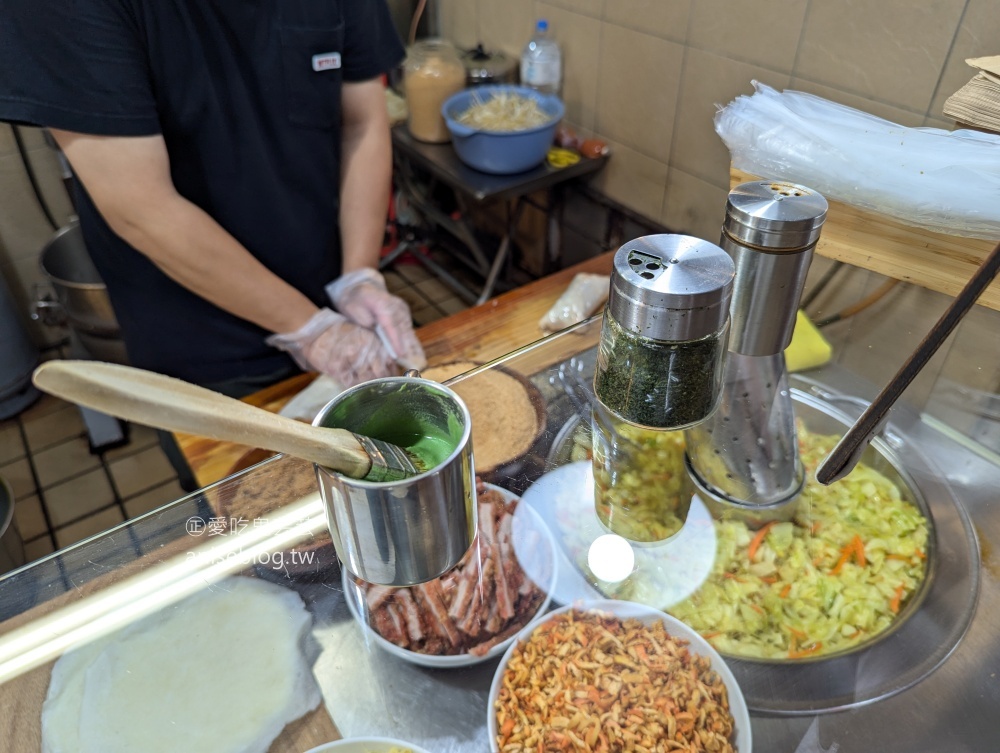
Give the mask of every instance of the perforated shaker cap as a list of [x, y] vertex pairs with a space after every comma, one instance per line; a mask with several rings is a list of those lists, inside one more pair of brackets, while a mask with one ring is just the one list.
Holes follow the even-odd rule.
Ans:
[[620, 247], [615, 256], [609, 299], [609, 313], [624, 330], [650, 339], [680, 342], [700, 339], [720, 330], [727, 320], [735, 270], [734, 263], [728, 254], [716, 245], [691, 236], [662, 234], [641, 237]]
[[753, 181], [742, 184], [731, 190], [728, 196], [724, 232], [736, 240], [754, 248], [792, 251], [810, 247], [817, 241], [828, 210], [828, 203], [822, 195], [807, 187], [783, 181]]

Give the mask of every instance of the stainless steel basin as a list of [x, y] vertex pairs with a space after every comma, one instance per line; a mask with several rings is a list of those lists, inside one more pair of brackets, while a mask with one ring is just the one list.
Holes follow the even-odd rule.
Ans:
[[[751, 708], [778, 714], [805, 714], [849, 708], [870, 703], [906, 689], [934, 671], [959, 644], [973, 618], [979, 589], [978, 544], [967, 514], [944, 484], [929, 469], [931, 465], [894, 424], [890, 424], [882, 436], [875, 439], [861, 460], [896, 484], [905, 500], [917, 506], [929, 521], [927, 571], [924, 581], [889, 629], [843, 652], [794, 660], [763, 660], [726, 656]], [[849, 396], [839, 396], [805, 384], [792, 391], [795, 414], [812, 434], [842, 436], [854, 420], [844, 409], [859, 411], [866, 403]], [[547, 468], [567, 464], [580, 419], [578, 414], [571, 417], [556, 436], [548, 456]]]

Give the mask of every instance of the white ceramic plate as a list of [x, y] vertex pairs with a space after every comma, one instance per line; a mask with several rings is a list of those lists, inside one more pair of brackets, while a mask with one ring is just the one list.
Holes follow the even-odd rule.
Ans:
[[[573, 553], [584, 550], [588, 559], [598, 555], [594, 542], [610, 533], [599, 521], [594, 508], [594, 480], [591, 461], [578, 461], [557, 468], [541, 476], [522, 494], [522, 501], [541, 515], [558, 542], [559, 577], [553, 593], [554, 602], [563, 606], [581, 600], [608, 598], [588, 578], [575, 563]], [[636, 544], [619, 537], [619, 544], [633, 550], [634, 564], [629, 577], [632, 583], [629, 599], [665, 609], [679, 603], [698, 590], [710, 573], [715, 559], [717, 544], [714, 522], [703, 502], [695, 494], [686, 522], [678, 534], [664, 542]]]
[[426, 749], [400, 740], [380, 737], [371, 737], [369, 738], [355, 738], [336, 741], [320, 745], [305, 752], [308, 753], [323, 753], [327, 752], [346, 753], [388, 753], [394, 748], [400, 748], [417, 753], [429, 753]]
[[662, 621], [670, 635], [688, 640], [690, 652], [710, 658], [712, 670], [718, 673], [727, 688], [730, 708], [735, 724], [735, 746], [737, 753], [752, 753], [752, 737], [749, 714], [743, 695], [731, 671], [717, 651], [694, 630], [678, 620], [662, 612], [640, 604], [614, 600], [595, 600], [582, 602], [555, 610], [521, 631], [502, 657], [493, 679], [488, 698], [488, 730], [491, 753], [498, 753], [496, 715], [494, 711], [505, 669], [518, 643], [526, 641], [534, 630], [549, 620], [572, 609], [598, 610], [610, 613], [620, 618], [637, 618], [647, 624]]
[[[544, 598], [537, 612], [529, 618], [529, 623], [548, 609], [557, 577], [556, 547], [550, 531], [536, 511], [528, 505], [519, 502], [514, 519], [514, 547], [519, 562], [526, 573], [544, 591]], [[494, 658], [502, 654], [513, 641], [517, 634], [499, 643], [481, 656], [469, 654], [447, 655], [436, 655], [420, 653], [403, 648], [387, 640], [374, 630], [362, 616], [360, 590], [349, 576], [347, 569], [342, 570], [342, 581], [347, 605], [356, 622], [361, 626], [369, 640], [386, 651], [411, 663], [430, 668], [454, 668], [471, 666]], [[541, 547], [518, 546], [519, 532], [538, 531], [544, 543]], [[499, 487], [487, 484], [488, 487], [501, 492], [508, 501], [517, 498], [512, 493]], [[545, 577], [539, 577], [540, 572], [545, 573]]]

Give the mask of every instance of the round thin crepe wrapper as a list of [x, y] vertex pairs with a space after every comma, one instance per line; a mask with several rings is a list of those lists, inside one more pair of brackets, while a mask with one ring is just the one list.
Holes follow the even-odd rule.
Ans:
[[156, 753], [183, 750], [187, 753], [265, 753], [286, 724], [316, 706], [321, 698], [299, 645], [312, 620], [298, 595], [279, 586], [240, 576], [194, 596], [108, 638], [62, 657], [56, 664], [42, 716], [44, 753]]

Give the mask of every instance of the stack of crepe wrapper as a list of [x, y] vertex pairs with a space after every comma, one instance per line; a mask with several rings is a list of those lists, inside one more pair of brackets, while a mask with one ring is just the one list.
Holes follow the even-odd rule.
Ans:
[[977, 70], [976, 75], [964, 86], [946, 100], [943, 112], [963, 125], [994, 132], [1000, 133], [1000, 55], [996, 56], [967, 59], [966, 63]]

